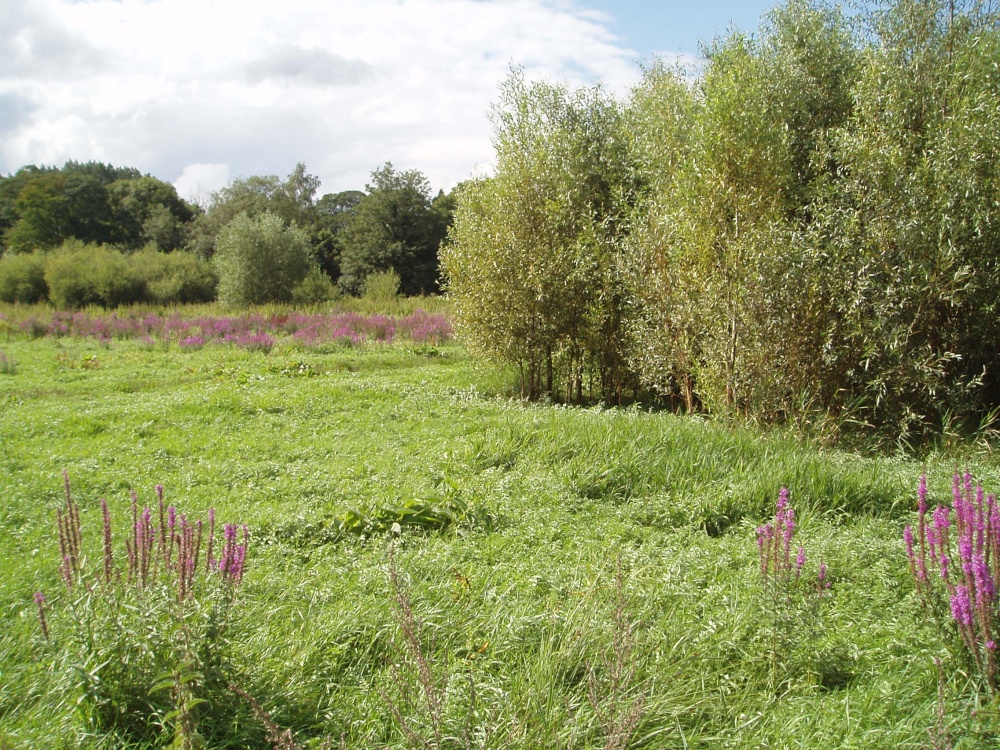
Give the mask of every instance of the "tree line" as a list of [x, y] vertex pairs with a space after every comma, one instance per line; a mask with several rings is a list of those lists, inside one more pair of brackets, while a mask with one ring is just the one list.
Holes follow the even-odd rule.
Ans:
[[0, 180], [0, 301], [29, 303], [48, 299], [59, 305], [120, 304], [143, 301], [182, 302], [215, 298], [216, 290], [223, 301], [239, 305], [281, 301], [318, 301], [340, 293], [361, 294], [370, 275], [392, 269], [400, 278], [400, 293], [411, 295], [439, 292], [437, 250], [451, 222], [455, 196], [440, 192], [433, 198], [428, 180], [417, 170], [398, 171], [389, 163], [374, 171], [365, 191], [353, 190], [317, 196], [320, 183], [300, 162], [285, 180], [273, 175], [240, 178], [213, 194], [205, 208], [181, 199], [172, 185], [131, 168], [69, 161], [61, 168], [28, 165]]
[[907, 440], [955, 423], [976, 422], [1000, 407], [1000, 265], [1000, 19], [992, 4], [975, 0], [889, 0], [865, 3], [850, 16], [825, 1], [790, 0], [766, 16], [757, 35], [733, 33], [707, 46], [697, 75], [659, 63], [645, 69], [642, 82], [622, 99], [598, 87], [575, 90], [548, 82], [530, 82], [516, 69], [504, 83], [493, 111], [496, 174], [464, 184], [442, 264], [458, 327], [474, 353], [518, 369], [523, 396], [570, 401], [653, 397], [689, 411], [736, 414], [767, 422], [793, 419], [835, 427], [861, 424]]

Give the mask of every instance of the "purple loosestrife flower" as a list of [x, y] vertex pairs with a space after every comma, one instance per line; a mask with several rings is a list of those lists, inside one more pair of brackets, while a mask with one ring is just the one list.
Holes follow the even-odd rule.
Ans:
[[162, 487], [163, 486], [157, 485], [158, 510], [159, 526], [159, 554], [165, 562], [168, 558], [169, 554], [168, 538], [164, 512], [165, 510]]
[[976, 502], [974, 518], [974, 529], [976, 533], [976, 547], [978, 551], [982, 551], [984, 543], [984, 536], [986, 528], [987, 515], [985, 505], [985, 495], [981, 485], [977, 487], [976, 496]]
[[820, 592], [830, 588], [830, 583], [827, 579], [827, 573], [828, 569], [826, 563], [821, 561], [817, 578], [817, 586]]
[[973, 546], [971, 538], [964, 533], [959, 543], [959, 549], [960, 561], [966, 582], [973, 578], [972, 560], [973, 556]]
[[995, 583], [982, 555], [978, 554], [974, 557], [972, 566], [974, 573], [973, 579], [975, 584], [976, 600], [976, 607], [986, 612], [988, 607], [992, 607], [996, 595]]
[[926, 537], [929, 550], [929, 555], [932, 563], [936, 563], [938, 560], [938, 553], [940, 534], [937, 528], [933, 525], [926, 529]]
[[245, 545], [237, 545], [234, 550], [233, 561], [229, 571], [229, 575], [232, 581], [237, 584], [241, 581], [245, 559], [246, 549]]
[[968, 628], [972, 626], [972, 609], [967, 586], [962, 585], [955, 586], [955, 592], [951, 599], [951, 609], [953, 618], [960, 626]]
[[943, 531], [950, 528], [951, 524], [950, 517], [950, 510], [944, 506], [938, 505], [933, 512], [933, 517], [934, 527], [939, 531]]
[[73, 584], [72, 564], [68, 555], [64, 555], [59, 570], [61, 576], [68, 590], [72, 590]]
[[997, 506], [996, 496], [992, 494], [987, 495], [986, 528], [986, 535], [985, 544], [993, 546], [996, 542], [996, 536], [1000, 529], [1000, 510]]
[[225, 578], [234, 562], [236, 530], [236, 526], [232, 524], [224, 524], [224, 542], [222, 556], [219, 562], [219, 570]]
[[216, 568], [216, 563], [213, 554], [215, 519], [215, 512], [214, 508], [210, 508], [208, 512], [209, 526], [208, 541], [206, 553], [206, 569], [209, 570]]
[[806, 560], [806, 556], [805, 549], [801, 545], [798, 549], [795, 566], [795, 577], [797, 581], [800, 578], [801, 572]]
[[935, 545], [938, 559], [950, 554], [949, 547], [950, 511], [943, 506], [939, 506], [934, 510], [933, 517], [933, 526], [935, 533]]
[[782, 487], [779, 493], [779, 498], [777, 504], [777, 511], [782, 511], [787, 507], [789, 499], [789, 491], [786, 487]]
[[169, 566], [172, 556], [172, 551], [175, 541], [175, 533], [177, 525], [177, 514], [175, 506], [172, 505], [167, 508], [167, 528], [166, 537], [167, 543], [164, 550], [164, 560]]
[[790, 563], [790, 556], [791, 544], [795, 529], [794, 510], [786, 505], [785, 509], [780, 518], [779, 525], [782, 531], [783, 549], [783, 566], [787, 569]]
[[102, 498], [100, 501], [102, 511], [103, 527], [103, 551], [104, 573], [104, 580], [105, 584], [110, 584], [113, 572], [112, 534], [110, 514], [108, 505], [106, 500]]

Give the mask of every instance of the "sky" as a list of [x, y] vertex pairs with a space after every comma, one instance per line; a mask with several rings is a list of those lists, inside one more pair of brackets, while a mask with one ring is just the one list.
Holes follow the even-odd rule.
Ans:
[[447, 190], [474, 174], [488, 174], [492, 163], [490, 108], [511, 65], [523, 67], [526, 76], [578, 86], [600, 82], [622, 96], [640, 79], [640, 63], [656, 56], [692, 64], [701, 44], [732, 29], [755, 32], [760, 18], [775, 2], [713, 0], [613, 2], [609, 0], [283, 0], [0, 0], [0, 174], [8, 174], [27, 164], [61, 165], [69, 159], [133, 167], [174, 184], [181, 196], [202, 203], [233, 179], [253, 175], [288, 175], [299, 161], [322, 180], [321, 193], [364, 188], [373, 170], [390, 160], [397, 169], [419, 169], [435, 189]]

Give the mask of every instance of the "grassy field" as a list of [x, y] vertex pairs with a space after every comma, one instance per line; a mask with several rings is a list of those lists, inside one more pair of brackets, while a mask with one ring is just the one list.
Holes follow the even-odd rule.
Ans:
[[[56, 511], [63, 503], [63, 471], [79, 504], [88, 567], [101, 567], [101, 498], [108, 502], [117, 548], [130, 521], [130, 490], [145, 504], [155, 504], [155, 484], [164, 485], [165, 501], [200, 519], [211, 509], [251, 530], [246, 571], [226, 620], [224, 681], [188, 713], [209, 747], [331, 747], [638, 748], [860, 748], [997, 747], [997, 710], [977, 685], [949, 619], [923, 610], [907, 567], [901, 532], [914, 515], [918, 478], [927, 469], [933, 502], [949, 500], [952, 473], [967, 468], [989, 489], [1000, 487], [1000, 465], [982, 450], [939, 453], [924, 461], [818, 450], [793, 439], [642, 410], [572, 409], [513, 401], [504, 376], [475, 367], [456, 344], [414, 344], [302, 347], [280, 337], [268, 354], [215, 344], [194, 351], [130, 340], [31, 338], [8, 326], [0, 386], [0, 748], [168, 747], [179, 722], [152, 706], [142, 729], [96, 719], [86, 678], [112, 668], [80, 663], [72, 634], [88, 623], [100, 591], [68, 591], [60, 579]], [[781, 487], [787, 487], [797, 515], [795, 542], [807, 551], [800, 582], [780, 589], [761, 576], [756, 528], [772, 518]], [[34, 593], [44, 591], [49, 639], [42, 635]], [[104, 659], [127, 671], [129, 654], [105, 653]], [[256, 700], [261, 711], [220, 685], [231, 683]], [[829, 589], [814, 584], [822, 561]], [[134, 689], [141, 704], [152, 684]], [[191, 683], [210, 685], [204, 670]]]

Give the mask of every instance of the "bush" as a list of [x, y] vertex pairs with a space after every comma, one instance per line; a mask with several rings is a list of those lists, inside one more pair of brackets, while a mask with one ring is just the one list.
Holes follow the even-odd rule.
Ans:
[[168, 253], [159, 252], [150, 246], [128, 259], [136, 276], [142, 280], [145, 286], [145, 301], [163, 305], [210, 302], [215, 298], [218, 277], [210, 264], [190, 253], [179, 251]]
[[339, 293], [332, 281], [325, 271], [317, 266], [311, 269], [305, 278], [292, 292], [292, 302], [297, 305], [310, 305], [322, 303], [336, 298]]
[[256, 218], [251, 218], [245, 213], [238, 214], [219, 234], [214, 261], [219, 277], [218, 297], [224, 304], [237, 307], [275, 302], [290, 302], [294, 289], [304, 281], [314, 264], [311, 247], [306, 234], [295, 226], [285, 227], [281, 218], [269, 211]]
[[32, 304], [44, 301], [48, 298], [48, 288], [45, 278], [45, 255], [36, 253], [34, 254], [12, 254], [0, 258], [0, 302], [11, 303]]
[[69, 240], [48, 257], [45, 270], [45, 279], [48, 285], [50, 301], [59, 308], [81, 308], [92, 304], [113, 307], [142, 301], [145, 289], [144, 283], [122, 254], [105, 246], [82, 243], [76, 240]]
[[365, 300], [377, 302], [387, 302], [396, 298], [400, 289], [401, 277], [391, 268], [385, 271], [371, 274], [366, 278], [363, 287]]

